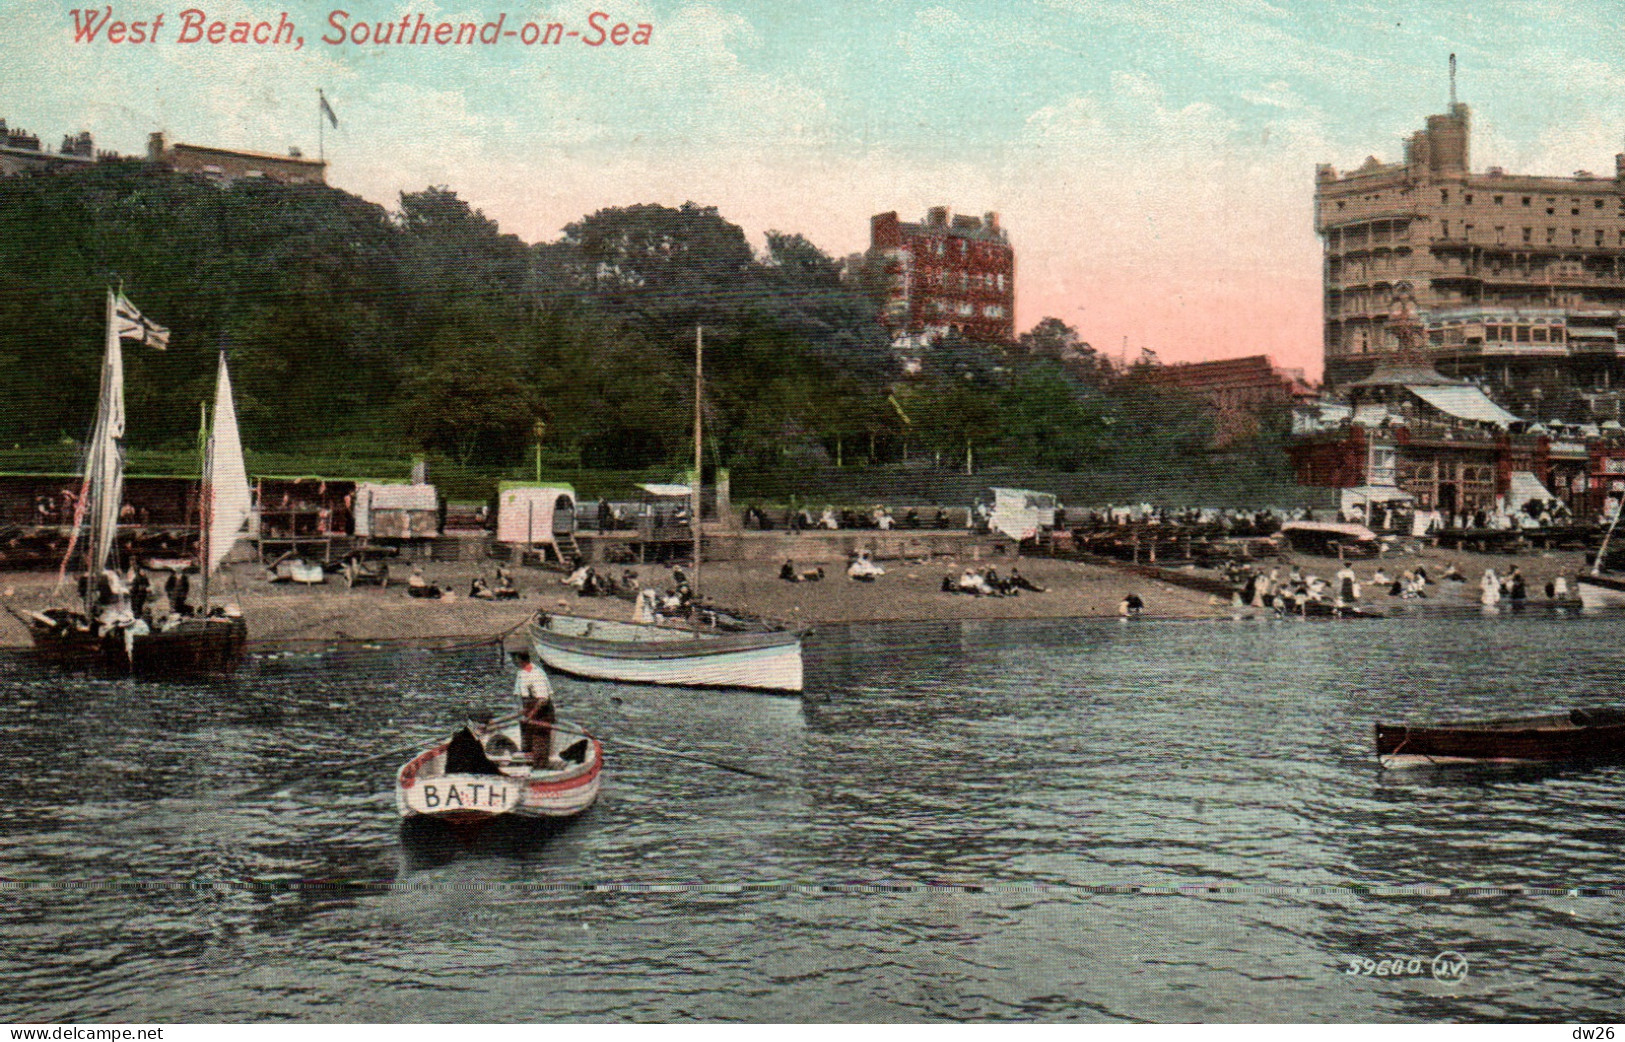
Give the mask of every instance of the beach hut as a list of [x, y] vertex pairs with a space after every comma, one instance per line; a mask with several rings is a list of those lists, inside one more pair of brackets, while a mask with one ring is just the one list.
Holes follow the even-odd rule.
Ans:
[[433, 538], [439, 534], [439, 498], [433, 485], [426, 484], [365, 482], [358, 485], [354, 493], [354, 532], [355, 536], [386, 539], [420, 539]]
[[567, 562], [576, 555], [575, 532], [576, 498], [570, 485], [503, 481], [498, 486], [497, 542], [521, 545], [549, 552], [560, 562]]
[[1054, 527], [1059, 506], [1058, 498], [1053, 494], [1022, 489], [1002, 488], [991, 488], [980, 502], [978, 512], [986, 517], [986, 523], [990, 532], [1001, 533], [1017, 540], [1036, 538], [1043, 531]]

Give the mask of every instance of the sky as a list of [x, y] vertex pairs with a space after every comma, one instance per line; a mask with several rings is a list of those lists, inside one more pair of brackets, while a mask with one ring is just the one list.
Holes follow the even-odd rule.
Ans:
[[[393, 208], [400, 193], [443, 184], [525, 241], [555, 240], [565, 224], [603, 207], [645, 203], [714, 205], [760, 244], [766, 230], [799, 232], [836, 257], [867, 248], [869, 215], [894, 210], [915, 221], [933, 204], [976, 215], [997, 210], [1017, 252], [1017, 330], [1054, 315], [1109, 355], [1153, 350], [1164, 363], [1265, 354], [1320, 375], [1320, 248], [1311, 217], [1316, 163], [1352, 170], [1368, 156], [1397, 161], [1403, 138], [1449, 104], [1448, 55], [1458, 55], [1458, 98], [1473, 107], [1472, 168], [1535, 174], [1606, 173], [1625, 144], [1625, 16], [1616, 4], [1576, 2], [1281, 3], [1264, 0], [947, 0], [756, 0], [728, 3], [651, 0], [538, 5], [512, 0], [255, 0], [116, 3], [91, 10], [148, 26], [144, 43], [74, 39], [87, 10], [72, 0], [0, 0], [0, 116], [55, 149], [65, 134], [90, 130], [99, 148], [139, 155], [156, 129], [173, 141], [275, 152], [318, 153], [317, 89], [324, 90], [340, 123], [321, 135], [331, 184]], [[520, 34], [487, 46], [355, 43], [354, 29], [421, 15], [428, 22], [502, 22], [502, 32], [557, 22], [580, 36], [526, 46]], [[291, 20], [302, 45], [182, 42], [183, 11], [207, 24]], [[648, 43], [592, 46], [596, 25], [648, 26]]]

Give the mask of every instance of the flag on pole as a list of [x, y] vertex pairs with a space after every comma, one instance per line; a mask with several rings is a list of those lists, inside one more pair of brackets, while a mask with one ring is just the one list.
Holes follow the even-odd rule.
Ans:
[[117, 330], [117, 336], [121, 339], [137, 340], [145, 345], [161, 349], [167, 348], [169, 335], [169, 330], [154, 323], [143, 316], [135, 306], [119, 292], [115, 304], [115, 314]]
[[325, 93], [319, 89], [319, 105], [321, 114], [325, 116], [333, 128], [337, 129], [339, 122], [334, 111], [325, 97]]

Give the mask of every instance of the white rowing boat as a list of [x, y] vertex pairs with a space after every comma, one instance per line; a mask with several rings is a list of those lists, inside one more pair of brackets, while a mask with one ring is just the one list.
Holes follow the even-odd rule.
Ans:
[[530, 631], [534, 656], [549, 668], [583, 678], [686, 687], [735, 688], [794, 693], [803, 691], [802, 633], [790, 630], [735, 631], [620, 622], [550, 614], [538, 616]]

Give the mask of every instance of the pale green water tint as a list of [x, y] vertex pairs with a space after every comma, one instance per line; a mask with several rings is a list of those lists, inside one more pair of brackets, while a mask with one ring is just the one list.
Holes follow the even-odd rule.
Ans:
[[[1532, 616], [1332, 623], [976, 623], [823, 629], [810, 641], [806, 700], [557, 681], [562, 713], [607, 735], [607, 779], [600, 805], [554, 835], [497, 830], [468, 850], [436, 833], [402, 832], [393, 808], [392, 773], [414, 740], [444, 731], [470, 706], [503, 706], [511, 680], [493, 652], [258, 659], [231, 683], [190, 687], [56, 677], [17, 655], [0, 660], [0, 757], [7, 766], [7, 812], [0, 820], [0, 1018], [19, 1021], [396, 1020], [787, 1021], [1612, 1018], [1625, 996], [1618, 974], [1625, 767], [1382, 772], [1371, 751], [1374, 720], [1511, 714], [1624, 700], [1620, 619]], [[787, 776], [781, 787], [614, 744], [615, 734]], [[224, 797], [302, 771], [334, 771], [321, 785], [233, 802]], [[1465, 980], [1434, 980], [1435, 955], [1465, 957]], [[1360, 960], [1401, 959], [1400, 976], [1355, 975]], [[336, 771], [399, 746], [401, 757]]]

